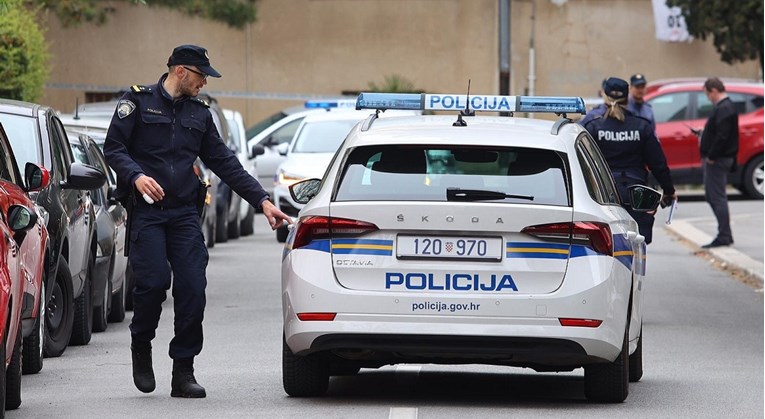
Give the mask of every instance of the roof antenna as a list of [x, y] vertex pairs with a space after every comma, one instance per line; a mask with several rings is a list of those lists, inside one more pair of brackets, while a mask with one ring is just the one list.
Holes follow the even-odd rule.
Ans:
[[79, 101], [79, 97], [76, 97], [76, 100], [75, 113], [73, 117], [74, 121], [75, 120], [81, 119], [80, 118], [78, 114], [79, 107], [78, 103]]
[[465, 109], [460, 111], [458, 115], [457, 121], [453, 122], [453, 126], [467, 126], [467, 122], [463, 120], [462, 116], [475, 116], [475, 111], [470, 110], [469, 105], [470, 102], [469, 95], [471, 81], [469, 78], [466, 100], [466, 104]]

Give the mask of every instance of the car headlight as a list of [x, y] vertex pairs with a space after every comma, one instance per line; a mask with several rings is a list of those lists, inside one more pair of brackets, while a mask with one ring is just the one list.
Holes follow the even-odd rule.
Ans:
[[287, 186], [291, 185], [305, 179], [305, 177], [288, 173], [280, 169], [277, 176], [277, 184], [281, 184]]

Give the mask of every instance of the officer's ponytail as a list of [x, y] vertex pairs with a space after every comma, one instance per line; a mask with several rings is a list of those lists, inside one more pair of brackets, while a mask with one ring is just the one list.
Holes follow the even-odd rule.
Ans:
[[627, 98], [615, 99], [610, 97], [606, 95], [604, 97], [604, 101], [607, 107], [605, 114], [605, 118], [611, 118], [616, 119], [622, 122], [624, 121], [625, 117], [624, 109], [626, 109], [627, 103]]

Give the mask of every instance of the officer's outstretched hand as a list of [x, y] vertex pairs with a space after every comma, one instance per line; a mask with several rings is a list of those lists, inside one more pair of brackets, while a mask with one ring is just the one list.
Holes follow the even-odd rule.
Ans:
[[265, 200], [262, 204], [262, 210], [264, 215], [265, 215], [272, 230], [275, 230], [281, 226], [286, 221], [288, 225], [293, 223], [292, 219], [281, 211], [269, 200]]
[[162, 187], [152, 178], [146, 175], [142, 175], [137, 178], [135, 182], [135, 186], [138, 191], [140, 195], [147, 195], [155, 202], [161, 201], [164, 197], [164, 191]]

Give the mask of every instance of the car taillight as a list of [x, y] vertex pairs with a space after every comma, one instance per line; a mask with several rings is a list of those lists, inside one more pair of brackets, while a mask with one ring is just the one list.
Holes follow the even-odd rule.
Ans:
[[317, 239], [325, 239], [335, 237], [343, 237], [356, 236], [378, 230], [376, 225], [366, 222], [355, 220], [332, 217], [318, 216], [311, 216], [300, 220], [295, 228], [297, 229], [293, 243], [292, 248], [295, 249], [302, 247]]
[[559, 321], [562, 326], [575, 327], [586, 327], [597, 328], [602, 324], [602, 320], [592, 319], [567, 318], [559, 318]]
[[579, 244], [586, 246], [601, 254], [613, 256], [613, 241], [610, 228], [608, 224], [597, 222], [580, 222], [573, 222], [555, 223], [525, 227], [521, 232], [546, 240]]

